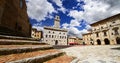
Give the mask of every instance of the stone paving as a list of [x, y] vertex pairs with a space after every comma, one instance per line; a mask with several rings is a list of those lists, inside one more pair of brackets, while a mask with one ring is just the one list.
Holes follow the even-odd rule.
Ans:
[[60, 49], [63, 51], [67, 53], [67, 55], [77, 57], [78, 61], [77, 63], [120, 63], [120, 45], [102, 45], [98, 46], [76, 46], [63, 49]]

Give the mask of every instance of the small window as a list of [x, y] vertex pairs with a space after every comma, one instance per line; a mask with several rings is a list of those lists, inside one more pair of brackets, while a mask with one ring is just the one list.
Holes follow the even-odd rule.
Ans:
[[112, 27], [112, 25], [109, 26]]
[[104, 36], [107, 36], [107, 34], [108, 33], [104, 32]]
[[96, 33], [96, 37], [99, 37], [99, 35], [100, 34]]
[[52, 34], [52, 39], [54, 37]]
[[61, 39], [61, 36], [60, 37]]
[[94, 31], [96, 30], [95, 28]]
[[66, 40], [66, 35], [65, 38]]
[[50, 34], [50, 31], [49, 32]]
[[113, 35], [113, 33], [110, 34]]
[[114, 23], [115, 23], [115, 21], [111, 22]]
[[103, 27], [100, 28], [103, 29]]
[[46, 35], [46, 39], [47, 37], [49, 35]]
[[54, 32], [53, 33], [54, 35]]
[[51, 35], [49, 35], [49, 38], [51, 38]]

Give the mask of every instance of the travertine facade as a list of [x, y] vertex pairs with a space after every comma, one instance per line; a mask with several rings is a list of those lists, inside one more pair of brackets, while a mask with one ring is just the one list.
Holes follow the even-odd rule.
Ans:
[[27, 9], [25, 0], [0, 0], [0, 34], [3, 35], [10, 35], [19, 36], [30, 37], [31, 35], [31, 25], [30, 25], [27, 13]]
[[40, 40], [42, 37], [42, 31], [37, 31], [37, 29], [33, 28], [32, 27], [31, 37], [35, 39]]
[[44, 27], [43, 39], [44, 41], [45, 42], [51, 45], [67, 45], [67, 30], [63, 29], [60, 29], [60, 20], [59, 16], [56, 16], [54, 22], [54, 27]]
[[120, 44], [120, 14], [116, 14], [118, 15], [115, 15], [111, 17], [105, 19], [92, 24], [91, 23], [92, 29], [92, 31], [90, 33], [86, 34], [83, 35], [83, 40], [84, 40], [86, 44], [92, 44], [93, 43], [95, 45], [107, 45], [112, 44], [110, 45], [115, 44]]

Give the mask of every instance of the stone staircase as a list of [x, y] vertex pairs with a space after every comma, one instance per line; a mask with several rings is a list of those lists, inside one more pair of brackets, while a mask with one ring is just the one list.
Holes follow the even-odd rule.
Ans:
[[[41, 43], [38, 41], [31, 38], [18, 37], [6, 36], [0, 36], [0, 63], [43, 63], [49, 60], [54, 59], [57, 57], [60, 57], [65, 55], [65, 53], [56, 49], [53, 48], [53, 46], [43, 43]], [[54, 63], [53, 61], [52, 63]]]

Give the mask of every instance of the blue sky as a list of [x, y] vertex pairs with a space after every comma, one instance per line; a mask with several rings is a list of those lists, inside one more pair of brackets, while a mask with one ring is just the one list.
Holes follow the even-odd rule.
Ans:
[[39, 30], [43, 30], [43, 27], [46, 26], [53, 26], [54, 22], [54, 19], [55, 15], [61, 16], [60, 17], [61, 21], [60, 22], [61, 28], [64, 28], [68, 30], [68, 34], [71, 35], [79, 37], [82, 37], [82, 34], [87, 33], [89, 32], [87, 30], [91, 29], [91, 27], [92, 26], [88, 25], [98, 21], [106, 18], [116, 14], [120, 13], [120, 0], [115, 0], [117, 1], [111, 0], [27, 0], [27, 10], [30, 21], [30, 24], [31, 22], [33, 28], [37, 28]]

